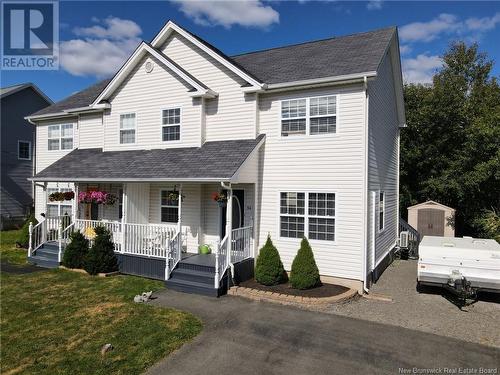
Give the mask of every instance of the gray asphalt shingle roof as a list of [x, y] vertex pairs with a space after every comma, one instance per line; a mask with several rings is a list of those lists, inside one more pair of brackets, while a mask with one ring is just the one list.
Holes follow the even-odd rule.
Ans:
[[197, 179], [218, 179], [226, 180], [232, 177], [250, 154], [265, 136], [261, 134], [255, 139], [206, 142], [202, 147], [144, 150], [116, 151], [108, 151], [104, 152], [100, 149], [76, 149], [37, 174], [33, 179], [39, 181], [93, 181], [97, 180], [106, 181], [112, 181], [118, 179], [122, 181], [176, 179], [182, 180]]
[[365, 72], [376, 71], [395, 31], [395, 27], [383, 29], [362, 33], [282, 47], [232, 56], [231, 58], [263, 82], [270, 84], [331, 77]]

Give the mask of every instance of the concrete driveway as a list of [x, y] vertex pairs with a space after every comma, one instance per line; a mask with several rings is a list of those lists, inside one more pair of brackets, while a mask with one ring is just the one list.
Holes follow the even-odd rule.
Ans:
[[418, 331], [338, 315], [302, 310], [293, 307], [250, 301], [238, 297], [226, 296], [218, 299], [179, 293], [169, 290], [163, 290], [152, 303], [192, 312], [204, 321], [204, 330], [193, 342], [185, 345], [149, 370], [148, 374], [288, 374], [399, 374], [401, 367], [410, 371], [414, 368], [497, 368], [500, 361], [500, 349], [474, 344]]

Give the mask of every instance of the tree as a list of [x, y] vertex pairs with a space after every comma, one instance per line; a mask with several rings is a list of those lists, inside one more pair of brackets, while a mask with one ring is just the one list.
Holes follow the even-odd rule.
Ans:
[[29, 244], [29, 229], [30, 221], [34, 226], [39, 223], [38, 222], [34, 215], [35, 214], [31, 214], [27, 220], [26, 220], [21, 229], [17, 241], [21, 247], [27, 248]]
[[298, 289], [309, 289], [321, 285], [319, 271], [315, 261], [313, 252], [308, 240], [304, 237], [301, 242], [300, 247], [293, 261], [290, 276], [290, 283], [293, 288]]
[[499, 213], [500, 207], [500, 119], [500, 89], [497, 79], [491, 76], [493, 62], [487, 58], [486, 54], [479, 52], [477, 44], [468, 46], [463, 41], [451, 45], [443, 57], [443, 66], [435, 75], [431, 86], [408, 84], [404, 87], [407, 122], [408, 127], [402, 130], [401, 139], [401, 167], [400, 206], [404, 216], [409, 205], [431, 199], [458, 209], [455, 222], [457, 235], [481, 235], [480, 219], [487, 208]]
[[118, 265], [116, 257], [114, 253], [114, 245], [112, 241], [110, 232], [104, 227], [99, 226], [95, 228], [96, 236], [94, 240], [94, 243], [85, 257], [84, 267], [87, 272], [92, 275], [95, 275], [99, 273], [106, 273], [113, 272], [118, 270]]
[[273, 244], [269, 234], [265, 244], [260, 250], [257, 258], [255, 270], [255, 278], [258, 283], [265, 285], [276, 285], [286, 281], [286, 274], [278, 252], [276, 248]]
[[89, 251], [89, 241], [85, 238], [81, 232], [77, 231], [72, 233], [70, 237], [71, 241], [65, 248], [62, 261], [63, 265], [69, 268], [84, 268], [85, 259]]

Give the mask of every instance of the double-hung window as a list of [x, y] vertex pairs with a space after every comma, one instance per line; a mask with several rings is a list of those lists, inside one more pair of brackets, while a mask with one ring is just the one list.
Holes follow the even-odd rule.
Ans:
[[120, 144], [128, 144], [135, 143], [136, 139], [136, 117], [135, 113], [130, 113], [126, 114], [120, 114], [120, 133], [119, 135], [120, 139]]
[[384, 229], [385, 221], [385, 193], [384, 191], [380, 191], [379, 194], [379, 231], [381, 231]]
[[69, 150], [73, 149], [73, 124], [62, 124], [60, 125], [52, 125], [48, 126], [48, 150]]
[[161, 222], [170, 223], [178, 223], [178, 214], [179, 204], [178, 200], [174, 200], [170, 199], [170, 195], [174, 191], [162, 190], [161, 191], [160, 203], [161, 207]]
[[303, 192], [280, 192], [280, 237], [301, 238], [305, 236], [311, 239], [316, 240], [335, 241], [335, 193], [311, 192], [307, 193]]
[[72, 216], [73, 200], [67, 201], [57, 201], [49, 202], [48, 198], [52, 193], [59, 192], [69, 192], [73, 190], [70, 188], [47, 188], [47, 207], [46, 217], [50, 218], [67, 215]]
[[31, 160], [31, 142], [27, 141], [18, 141], [18, 159], [21, 160]]
[[181, 108], [173, 108], [171, 109], [166, 109], [162, 111], [162, 141], [173, 141], [180, 140]]
[[337, 95], [324, 96], [300, 99], [284, 100], [281, 103], [281, 136], [305, 135], [330, 134], [336, 133], [337, 121]]

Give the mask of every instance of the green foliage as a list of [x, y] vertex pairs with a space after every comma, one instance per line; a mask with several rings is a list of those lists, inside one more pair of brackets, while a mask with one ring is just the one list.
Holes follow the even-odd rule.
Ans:
[[484, 215], [484, 209], [490, 209], [500, 213], [500, 119], [500, 87], [496, 78], [491, 77], [492, 61], [488, 60], [486, 55], [479, 52], [476, 44], [469, 46], [462, 42], [453, 44], [443, 57], [443, 67], [435, 74], [432, 85], [407, 84], [404, 88], [407, 123], [408, 127], [401, 132], [401, 154], [400, 201], [401, 213], [405, 216], [407, 206], [431, 199], [457, 209], [455, 224], [456, 234], [478, 236], [485, 232], [477, 224]]
[[500, 243], [500, 216], [494, 211], [489, 210], [485, 210], [482, 216], [477, 219], [475, 223], [481, 236], [487, 238], [492, 238], [496, 240], [496, 241]]
[[35, 214], [31, 214], [26, 221], [22, 227], [17, 241], [21, 246], [27, 248], [29, 244], [29, 225], [31, 221], [34, 227], [38, 222], [34, 215]]
[[94, 238], [94, 243], [86, 255], [84, 263], [84, 268], [89, 274], [94, 275], [101, 273], [113, 272], [118, 270], [118, 266], [117, 259], [114, 253], [114, 245], [112, 241], [110, 232], [105, 228], [100, 226], [95, 228], [96, 237]]
[[255, 278], [258, 283], [268, 286], [280, 284], [286, 281], [286, 274], [277, 249], [273, 244], [269, 234], [265, 245], [260, 250], [256, 263], [255, 272]]
[[321, 285], [319, 271], [315, 261], [312, 249], [307, 239], [303, 238], [299, 249], [292, 264], [290, 279], [291, 286], [296, 289], [309, 289]]
[[71, 241], [65, 248], [62, 261], [63, 265], [69, 268], [83, 268], [84, 266], [85, 259], [89, 251], [89, 241], [78, 231], [71, 234]]

